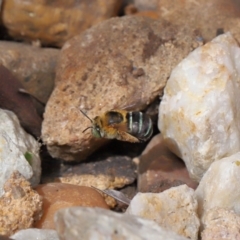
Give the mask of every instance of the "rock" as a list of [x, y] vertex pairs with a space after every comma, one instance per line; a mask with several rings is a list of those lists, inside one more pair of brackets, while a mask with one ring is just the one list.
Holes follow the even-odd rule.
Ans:
[[168, 149], [164, 144], [161, 134], [157, 134], [159, 135], [154, 136], [145, 149], [139, 158], [134, 159], [139, 162], [138, 169], [138, 192], [151, 192], [158, 193], [175, 186], [177, 186], [185, 184], [194, 189], [197, 187], [197, 183], [190, 179], [188, 172], [183, 162], [178, 157], [168, 150]]
[[0, 234], [7, 235], [11, 235], [19, 230], [28, 228], [32, 226], [34, 221], [38, 220], [41, 216], [42, 212], [42, 201], [40, 196], [34, 191], [32, 189], [28, 181], [18, 172], [13, 172], [7, 182], [5, 183], [4, 188], [5, 193], [0, 199]]
[[137, 7], [136, 9], [136, 6], [132, 4], [129, 5], [124, 8], [125, 15], [132, 15], [134, 14], [136, 16], [143, 16], [148, 17], [154, 19], [159, 19], [159, 13], [156, 11], [139, 11]]
[[240, 239], [240, 216], [234, 213], [234, 211], [218, 208], [214, 208], [210, 210], [206, 213], [206, 215], [204, 221], [205, 228], [201, 235], [202, 236], [201, 240], [227, 240]]
[[8, 236], [0, 235], [0, 240], [12, 240], [12, 238], [6, 237]]
[[178, 26], [171, 25], [164, 21], [156, 21], [142, 17], [136, 17], [129, 16], [120, 18], [114, 18], [103, 22], [68, 41], [62, 49], [59, 64], [57, 68], [56, 79], [56, 86], [48, 102], [44, 116], [44, 120], [42, 130], [42, 137], [51, 155], [57, 158], [61, 158], [67, 161], [75, 160], [79, 161], [83, 160], [98, 148], [104, 144], [107, 140], [93, 138], [90, 130], [83, 133], [81, 132], [92, 124], [78, 109], [82, 109], [91, 118], [98, 116], [112, 109], [117, 109], [139, 110], [143, 109], [160, 94], [173, 67], [183, 58], [188, 54], [197, 43], [194, 37], [180, 32]]
[[197, 201], [194, 196], [194, 191], [190, 188], [185, 185], [180, 186], [171, 188], [161, 193], [138, 193], [132, 200], [126, 212], [126, 213], [153, 220], [160, 226], [167, 230], [176, 232], [178, 234], [187, 238], [194, 239], [198, 240], [198, 232], [200, 224], [197, 215]]
[[55, 218], [56, 228], [59, 235], [64, 240], [70, 239], [72, 240], [79, 239], [80, 235], [82, 240], [92, 239], [96, 240], [105, 239], [110, 239], [133, 240], [137, 239], [141, 240], [145, 239], [158, 240], [187, 240], [186, 238], [179, 236], [172, 232], [165, 230], [152, 221], [140, 218], [134, 216], [126, 215], [109, 211], [103, 209], [95, 208], [94, 209], [88, 208], [74, 207], [72, 208], [62, 209], [56, 213]]
[[59, 238], [56, 231], [54, 230], [39, 229], [29, 228], [30, 229], [21, 230], [16, 233], [10, 237], [15, 240], [32, 240], [36, 239], [43, 240], [59, 240]]
[[24, 89], [25, 89], [34, 96], [44, 103], [46, 103], [53, 89], [54, 83], [56, 62], [57, 62], [60, 51], [58, 49], [48, 48], [41, 48], [25, 44], [6, 41], [0, 41], [0, 63], [11, 71], [16, 78], [20, 81]]
[[[12, 238], [6, 237], [8, 236], [0, 235], [0, 240], [12, 240]], [[1, 1], [0, 3], [1, 5]]]
[[159, 3], [158, 4], [159, 0], [151, 0], [147, 1], [143, 0], [134, 0], [134, 5], [138, 8], [136, 9], [143, 10], [154, 10], [158, 7]]
[[136, 182], [137, 174], [137, 169], [136, 165], [132, 160], [133, 157], [139, 156], [148, 142], [143, 142], [138, 144], [134, 144], [127, 142], [114, 140], [101, 148], [89, 157], [89, 161], [86, 161], [73, 164], [69, 164], [58, 159], [53, 159], [48, 153], [45, 147], [45, 153], [41, 151], [43, 161], [42, 162], [42, 172], [41, 181], [42, 183], [55, 182], [65, 182], [67, 183], [85, 186], [94, 186], [103, 190], [111, 188], [121, 188], [134, 182]]
[[72, 166], [73, 165], [66, 165], [62, 167], [61, 172], [61, 176], [57, 177], [57, 180], [66, 183], [76, 184], [76, 185], [92, 187], [93, 186], [102, 190], [116, 188], [121, 188], [132, 183], [136, 180], [136, 165], [133, 163], [131, 158], [126, 156], [113, 156], [104, 159], [100, 161], [96, 161], [86, 162]]
[[240, 6], [238, 1], [232, 0], [226, 2], [225, 0], [210, 0], [212, 1], [204, 0], [193, 1], [171, 0], [173, 1], [165, 0], [153, 0], [149, 1], [139, 0], [135, 0], [134, 3], [139, 11], [137, 14], [143, 14], [147, 11], [152, 10], [156, 11], [158, 14], [158, 18], [166, 20], [172, 23], [177, 23], [183, 27], [187, 27], [189, 32], [195, 32], [196, 36], [202, 37], [205, 41], [209, 41], [213, 39], [221, 28], [225, 32], [229, 31], [235, 36], [239, 42], [240, 36], [238, 29], [240, 24]]
[[2, 8], [2, 23], [7, 28], [8, 32], [12, 37], [29, 41], [37, 40], [46, 45], [62, 46], [64, 42], [76, 35], [81, 33], [88, 28], [104, 20], [117, 15], [119, 9], [121, 5], [122, 0], [109, 0], [107, 3], [103, 0], [94, 0], [90, 2], [88, 0], [74, 1], [75, 0], [67, 1], [62, 0], [55, 2], [51, 2], [41, 1], [36, 3], [35, 1], [31, 0], [26, 3], [13, 0], [4, 1]]
[[240, 89], [239, 81], [240, 75], [240, 63], [238, 60], [240, 57], [240, 48], [229, 32], [219, 36], [205, 45], [195, 50], [176, 67], [172, 72], [165, 89], [163, 98], [159, 108], [159, 119], [158, 126], [165, 140], [166, 145], [177, 155], [184, 160], [191, 177], [199, 181], [212, 162], [240, 151], [240, 116], [238, 96]]
[[9, 111], [0, 109], [0, 150], [1, 169], [0, 186], [0, 196], [2, 196], [4, 192], [3, 189], [4, 184], [12, 173], [16, 171], [20, 172], [26, 179], [30, 181], [33, 186], [38, 184], [40, 180], [41, 170], [41, 161], [39, 155], [39, 143], [30, 135], [25, 132], [21, 127], [17, 118], [15, 114]]
[[50, 229], [55, 229], [54, 222], [54, 215], [57, 210], [64, 208], [75, 206], [98, 207], [109, 209], [101, 194], [93, 188], [81, 186], [71, 185], [73, 184], [55, 183], [48, 183], [50, 184], [45, 184], [37, 186], [35, 190], [39, 193], [39, 195], [43, 197], [43, 213], [44, 211], [42, 218], [33, 225], [37, 228]]
[[36, 138], [40, 136], [42, 120], [37, 113], [32, 101], [31, 97], [25, 94], [19, 93], [19, 89], [23, 88], [23, 86], [13, 75], [8, 69], [1, 65], [0, 66], [0, 73], [1, 77], [0, 82], [0, 108], [1, 108], [13, 111], [18, 117], [23, 128], [28, 132], [35, 136]]
[[198, 213], [201, 218], [211, 209], [216, 207], [221, 208], [232, 210], [237, 214], [240, 214], [240, 206], [239, 202], [240, 196], [239, 182], [240, 168], [240, 152], [239, 152], [229, 157], [227, 157], [213, 163], [212, 164], [201, 180], [198, 187], [195, 192], [196, 197], [198, 201]]

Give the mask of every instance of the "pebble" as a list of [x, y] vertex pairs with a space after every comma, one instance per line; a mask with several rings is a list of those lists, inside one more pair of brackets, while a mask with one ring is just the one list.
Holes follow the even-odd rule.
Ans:
[[201, 235], [201, 239], [204, 240], [236, 240], [240, 239], [240, 216], [235, 213], [233, 211], [221, 208], [213, 208], [208, 211], [204, 219], [204, 226], [205, 228]]
[[32, 190], [30, 184], [20, 173], [16, 171], [10, 175], [7, 181], [4, 186], [4, 191], [5, 191], [4, 195], [0, 199], [0, 234], [6, 235], [8, 236], [13, 234], [19, 230], [29, 228], [33, 226], [34, 221], [36, 221], [41, 218], [42, 212], [42, 198], [38, 195], [36, 191]]
[[60, 50], [52, 48], [45, 48], [37, 47], [27, 44], [14, 42], [4, 41], [0, 41], [0, 64], [1, 64], [12, 72], [15, 77], [20, 81], [24, 89], [26, 90], [34, 96], [38, 98], [41, 102], [46, 103], [53, 89], [54, 83], [56, 63], [60, 52]]
[[91, 118], [101, 115], [105, 112], [114, 109], [140, 110], [145, 108], [148, 104], [161, 94], [166, 83], [168, 77], [173, 67], [191, 51], [193, 46], [196, 41], [194, 37], [181, 33], [177, 26], [143, 17], [125, 16], [127, 17], [115, 18], [103, 22], [87, 30], [82, 34], [77, 36], [65, 43], [62, 49], [56, 75], [56, 86], [47, 104], [42, 129], [42, 137], [52, 157], [59, 158], [69, 161], [80, 161], [84, 160], [92, 153], [101, 146], [106, 143], [106, 139], [97, 139], [93, 137], [90, 130], [83, 133], [83, 130], [92, 125], [91, 122], [78, 110], [81, 109]]
[[197, 214], [197, 208], [198, 204], [195, 198], [194, 194], [194, 190], [190, 188], [185, 185], [182, 185], [177, 187], [173, 187], [161, 193], [138, 193], [132, 200], [127, 210], [126, 211], [127, 215], [134, 215], [148, 219], [153, 220], [160, 226], [167, 230], [175, 232], [180, 235], [193, 240], [197, 240], [200, 223]]
[[178, 65], [172, 72], [165, 89], [163, 98], [159, 108], [159, 118], [158, 125], [167, 146], [178, 156], [183, 159], [192, 178], [199, 181], [211, 164], [213, 162], [226, 156], [230, 156], [240, 150], [240, 120], [240, 103], [238, 99], [240, 88], [239, 80], [240, 76], [240, 48], [230, 33], [226, 33], [219, 36], [203, 46], [196, 49], [191, 53], [182, 61]]
[[6, 110], [0, 109], [0, 150], [1, 169], [0, 184], [0, 196], [4, 194], [3, 187], [5, 183], [9, 178], [12, 173], [16, 171], [20, 172], [33, 186], [38, 184], [40, 182], [41, 168], [41, 161], [39, 155], [39, 149], [40, 145], [33, 137], [25, 132], [20, 125], [18, 119], [14, 113], [10, 111]]
[[30, 229], [26, 229], [18, 231], [18, 232], [11, 236], [11, 239], [18, 240], [54, 240], [59, 240], [59, 238], [56, 231], [54, 230], [43, 229], [39, 229], [29, 228]]
[[139, 192], [151, 192], [158, 193], [170, 188], [173, 187], [185, 184], [194, 189], [196, 188], [198, 184], [190, 178], [187, 170], [184, 164], [184, 162], [171, 152], [169, 150], [165, 145], [161, 134], [156, 134], [152, 139], [140, 156], [134, 160], [139, 162], [138, 167], [138, 179], [137, 183]]
[[33, 0], [29, 0], [26, 2], [11, 0], [4, 1], [1, 11], [2, 15], [2, 23], [8, 31], [11, 36], [15, 38], [27, 41], [39, 41], [41, 44], [61, 47], [64, 43], [66, 41], [76, 35], [81, 33], [88, 28], [100, 22], [117, 15], [122, 2], [121, 0], [108, 0], [107, 2], [104, 0], [92, 0], [90, 3], [88, 0], [74, 1], [75, 0], [67, 1], [62, 0], [55, 2], [50, 2], [42, 1], [36, 2]]
[[107, 209], [109, 208], [101, 194], [93, 188], [69, 184], [59, 183], [49, 183], [47, 184], [43, 184], [36, 187], [35, 189], [43, 199], [43, 216], [39, 221], [35, 222], [34, 227], [38, 228], [47, 229], [55, 229], [54, 220], [53, 221], [54, 215], [59, 209], [75, 206], [98, 207]]
[[206, 214], [210, 209], [218, 207], [219, 208], [223, 208], [233, 210], [236, 214], [240, 214], [240, 206], [239, 202], [240, 196], [239, 180], [240, 172], [240, 152], [239, 152], [229, 157], [227, 157], [213, 163], [212, 164], [201, 180], [198, 187], [195, 192], [196, 197], [198, 201], [198, 213], [202, 220]]
[[62, 240], [78, 240], [80, 235], [82, 240], [87, 240], [92, 239], [96, 240], [109, 239], [134, 240], [143, 240], [147, 239], [156, 240], [187, 240], [187, 238], [178, 235], [172, 232], [166, 230], [162, 228], [152, 221], [140, 218], [134, 216], [126, 215], [109, 211], [104, 209], [94, 208], [72, 207], [74, 208], [70, 208], [59, 210], [55, 216], [56, 228], [59, 235]]

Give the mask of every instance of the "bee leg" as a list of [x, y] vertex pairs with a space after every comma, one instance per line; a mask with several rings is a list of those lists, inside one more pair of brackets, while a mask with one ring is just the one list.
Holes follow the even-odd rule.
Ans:
[[122, 131], [118, 131], [118, 135], [117, 139], [122, 141], [126, 141], [134, 143], [140, 142], [141, 141], [137, 138], [133, 136], [126, 132]]

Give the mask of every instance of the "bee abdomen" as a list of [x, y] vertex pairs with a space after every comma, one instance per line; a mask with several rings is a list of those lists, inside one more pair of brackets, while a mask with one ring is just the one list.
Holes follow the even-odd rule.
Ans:
[[141, 112], [128, 112], [126, 116], [128, 123], [128, 129], [130, 134], [141, 140], [146, 140], [150, 138], [152, 134], [153, 130], [152, 125], [152, 121], [150, 117], [148, 115]]

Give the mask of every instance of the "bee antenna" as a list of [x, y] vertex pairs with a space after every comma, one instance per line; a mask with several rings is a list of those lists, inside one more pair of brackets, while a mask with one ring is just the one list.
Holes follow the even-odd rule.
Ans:
[[[93, 120], [89, 117], [88, 117], [86, 113], [85, 113], [80, 109], [79, 109], [84, 116], [88, 118], [91, 122], [92, 124], [93, 122]], [[84, 132], [86, 130], [85, 128]], [[90, 128], [90, 127], [89, 126], [89, 128]], [[88, 129], [88, 128], [87, 127], [87, 129]]]
[[91, 128], [94, 128], [92, 127], [88, 127], [81, 132], [83, 133], [87, 130]]

